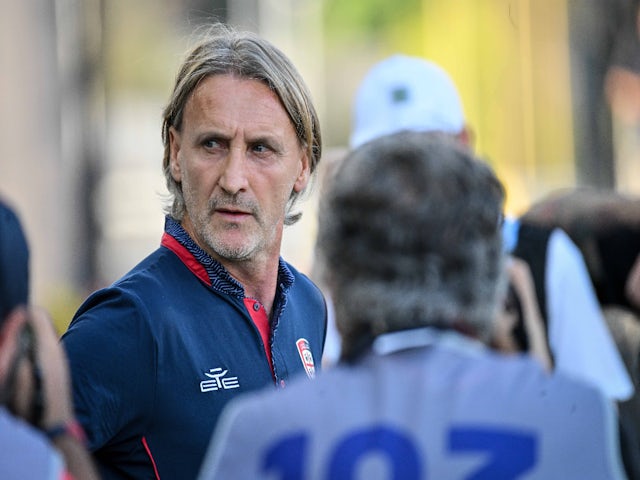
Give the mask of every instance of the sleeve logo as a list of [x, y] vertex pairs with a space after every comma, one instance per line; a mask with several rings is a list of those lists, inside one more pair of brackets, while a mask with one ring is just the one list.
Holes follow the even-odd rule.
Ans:
[[315, 368], [313, 356], [310, 347], [309, 342], [305, 338], [301, 338], [296, 341], [296, 346], [301, 360], [307, 375], [310, 379], [315, 377]]

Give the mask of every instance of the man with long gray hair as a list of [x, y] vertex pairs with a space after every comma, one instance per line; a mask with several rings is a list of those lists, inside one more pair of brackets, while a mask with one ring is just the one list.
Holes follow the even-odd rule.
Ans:
[[623, 479], [613, 406], [597, 388], [546, 370], [532, 356], [500, 353], [486, 346], [505, 289], [501, 227], [504, 190], [489, 166], [449, 137], [418, 132], [403, 132], [377, 138], [352, 151], [338, 166], [321, 201], [318, 242], [326, 285], [334, 301], [337, 326], [343, 341], [342, 364], [323, 371], [314, 382], [295, 382], [282, 392], [258, 392], [236, 400], [226, 408], [215, 432], [199, 480], [223, 478], [246, 479], [278, 478], [299, 479], [408, 479], [525, 478]]
[[307, 88], [289, 59], [273, 45], [255, 35], [216, 25], [194, 46], [181, 66], [163, 120], [164, 157], [162, 166], [173, 202], [168, 208], [161, 246], [114, 284], [91, 295], [79, 309], [63, 339], [70, 360], [77, 416], [84, 426], [104, 479], [131, 478], [194, 479], [223, 405], [240, 394], [270, 386], [282, 386], [296, 375], [313, 377], [322, 353], [327, 312], [319, 288], [280, 257], [283, 228], [299, 217], [292, 208], [317, 168], [321, 152], [320, 125]]

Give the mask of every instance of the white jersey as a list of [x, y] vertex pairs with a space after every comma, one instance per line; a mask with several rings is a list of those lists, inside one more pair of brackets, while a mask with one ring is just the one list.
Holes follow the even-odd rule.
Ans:
[[617, 424], [612, 404], [598, 389], [560, 374], [546, 374], [531, 357], [499, 355], [455, 333], [421, 329], [382, 336], [374, 347], [384, 354], [372, 353], [353, 366], [338, 366], [323, 372], [313, 381], [294, 382], [283, 390], [251, 394], [231, 403], [221, 418], [203, 465], [199, 480], [219, 479], [324, 480], [357, 479], [492, 479], [581, 479], [625, 479], [619, 453]]
[[63, 460], [59, 453], [53, 448], [42, 434], [24, 422], [13, 417], [4, 408], [0, 406], [0, 480], [25, 480], [29, 479], [48, 480], [61, 480], [64, 475], [64, 467]]
[[606, 395], [615, 400], [627, 400], [634, 394], [634, 387], [605, 319], [591, 282], [588, 271], [581, 252], [564, 231], [555, 228], [549, 239], [548, 252], [546, 262], [545, 289], [549, 314], [548, 331], [550, 347], [554, 355], [555, 369], [569, 375], [587, 381], [600, 388]]
[[[628, 399], [634, 394], [634, 386], [607, 325], [590, 278], [588, 270], [581, 251], [564, 231], [555, 227], [549, 236], [545, 261], [545, 271], [544, 286], [547, 305], [547, 324], [549, 345], [554, 358], [555, 369], [567, 375], [589, 382], [598, 387], [611, 399], [623, 401]], [[516, 246], [520, 224], [519, 220], [507, 217], [503, 225], [503, 238], [506, 251], [512, 251]]]

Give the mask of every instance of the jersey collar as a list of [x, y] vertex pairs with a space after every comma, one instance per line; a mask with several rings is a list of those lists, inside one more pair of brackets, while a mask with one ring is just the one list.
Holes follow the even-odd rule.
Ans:
[[[161, 245], [173, 251], [190, 270], [202, 281], [217, 291], [235, 296], [244, 299], [244, 288], [239, 282], [235, 280], [221, 264], [210, 256], [201, 248], [195, 242], [178, 222], [169, 216], [165, 216], [165, 231], [162, 237]], [[279, 258], [278, 283], [280, 289], [284, 292], [293, 284], [294, 278], [284, 259]]]

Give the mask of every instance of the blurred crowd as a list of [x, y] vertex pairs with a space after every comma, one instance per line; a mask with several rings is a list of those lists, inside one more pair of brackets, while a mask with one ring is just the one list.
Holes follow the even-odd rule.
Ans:
[[[517, 215], [505, 215], [505, 185], [475, 148], [475, 133], [449, 72], [428, 59], [396, 53], [371, 66], [355, 94], [350, 143], [341, 154], [323, 159], [320, 122], [307, 86], [289, 58], [261, 36], [217, 24], [204, 29], [180, 66], [162, 120], [163, 174], [171, 198], [158, 248], [113, 284], [90, 293], [59, 340], [47, 313], [30, 299], [30, 250], [17, 207], [5, 198], [0, 207], [0, 477], [9, 479], [160, 478], [454, 478], [640, 478], [640, 196], [605, 188], [574, 186], [548, 194]], [[280, 256], [283, 229], [299, 220], [298, 202], [316, 176], [320, 201], [313, 270], [307, 276]], [[624, 51], [615, 49], [606, 88], [613, 106], [620, 106], [620, 81], [640, 78], [636, 63], [624, 61]], [[488, 453], [486, 463], [477, 460], [477, 452]]]

